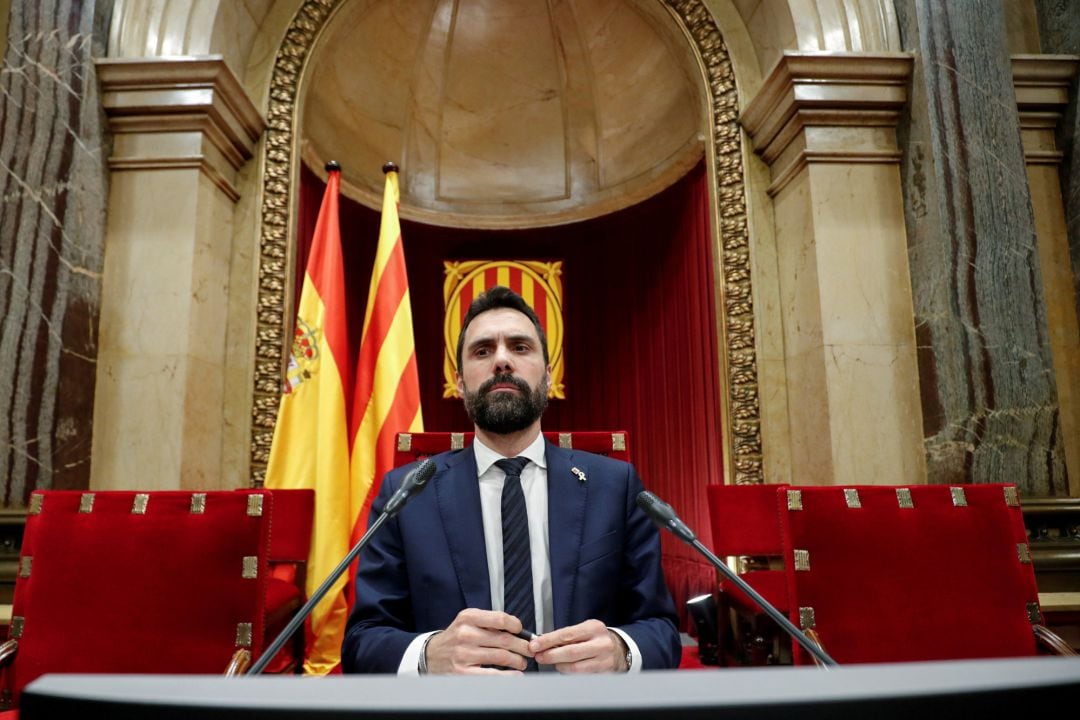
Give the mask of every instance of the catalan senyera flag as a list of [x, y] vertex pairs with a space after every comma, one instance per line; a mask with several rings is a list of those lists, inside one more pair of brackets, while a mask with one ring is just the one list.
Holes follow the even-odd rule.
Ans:
[[366, 529], [368, 512], [377, 482], [393, 465], [397, 432], [419, 432], [423, 430], [410, 298], [398, 211], [399, 189], [397, 170], [388, 170], [386, 174], [379, 238], [363, 326], [361, 346], [356, 368], [356, 384], [351, 416], [350, 435], [351, 439], [352, 517], [357, 519], [352, 535], [354, 543]]
[[[317, 222], [301, 291], [285, 386], [280, 405], [264, 485], [272, 489], [315, 489], [314, 527], [306, 580], [308, 597], [348, 552], [353, 516], [344, 511], [355, 503], [350, 492], [347, 405], [352, 389], [346, 317], [344, 274], [338, 210], [340, 169], [331, 170]], [[311, 633], [307, 644], [304, 670], [306, 674], [326, 674], [338, 665], [348, 606], [343, 591], [347, 578], [343, 576], [311, 614]]]

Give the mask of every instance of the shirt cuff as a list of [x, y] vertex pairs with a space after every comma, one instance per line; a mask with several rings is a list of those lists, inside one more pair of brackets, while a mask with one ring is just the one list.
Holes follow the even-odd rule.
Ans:
[[427, 638], [435, 633], [435, 631], [419, 634], [407, 647], [398, 668], [397, 673], [400, 676], [419, 676], [419, 669], [418, 667], [420, 656], [424, 649]]
[[641, 672], [643, 661], [641, 653], [635, 641], [625, 632], [617, 628], [609, 627], [608, 629], [618, 634], [624, 641], [631, 655], [631, 663], [627, 673], [632, 674]]

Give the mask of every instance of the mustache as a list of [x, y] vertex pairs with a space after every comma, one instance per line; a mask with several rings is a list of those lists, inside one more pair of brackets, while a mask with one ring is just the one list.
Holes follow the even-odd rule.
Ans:
[[484, 395], [490, 392], [495, 385], [504, 384], [512, 384], [524, 394], [527, 395], [532, 391], [529, 385], [522, 378], [508, 374], [500, 374], [494, 376], [482, 384], [478, 390], [478, 395]]

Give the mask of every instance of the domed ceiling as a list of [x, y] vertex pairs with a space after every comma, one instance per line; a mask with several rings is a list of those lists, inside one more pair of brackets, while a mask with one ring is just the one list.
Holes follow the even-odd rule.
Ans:
[[355, 0], [342, 4], [317, 43], [302, 86], [301, 157], [320, 176], [327, 159], [342, 163], [343, 192], [371, 208], [381, 206], [384, 161], [393, 160], [401, 166], [401, 215], [429, 223], [473, 227], [525, 227], [558, 224], [601, 215], [638, 202], [670, 185], [703, 157], [705, 115], [698, 64], [674, 20], [657, 0]]

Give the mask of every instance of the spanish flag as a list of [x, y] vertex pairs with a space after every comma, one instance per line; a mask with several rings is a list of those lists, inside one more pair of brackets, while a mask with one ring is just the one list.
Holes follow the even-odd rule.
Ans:
[[[364, 500], [361, 494], [358, 501], [350, 491], [346, 399], [352, 391], [348, 346], [344, 275], [339, 219], [340, 168], [334, 163], [328, 165], [329, 179], [317, 221], [301, 292], [289, 362], [264, 485], [272, 489], [315, 489], [315, 518], [306, 582], [308, 597], [349, 551], [353, 515], [344, 511]], [[313, 612], [304, 668], [306, 674], [327, 674], [339, 664], [347, 607], [343, 591], [347, 578], [342, 576]]]
[[423, 430], [409, 290], [398, 211], [399, 191], [397, 168], [390, 162], [383, 168], [386, 175], [379, 239], [364, 320], [360, 351], [357, 363], [355, 393], [352, 408], [350, 434], [351, 440], [352, 516], [356, 521], [351, 533], [354, 544], [366, 529], [368, 512], [378, 480], [393, 467], [397, 432], [419, 432]]

